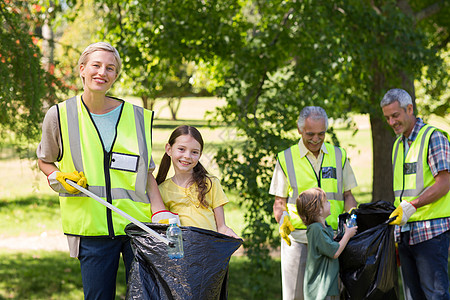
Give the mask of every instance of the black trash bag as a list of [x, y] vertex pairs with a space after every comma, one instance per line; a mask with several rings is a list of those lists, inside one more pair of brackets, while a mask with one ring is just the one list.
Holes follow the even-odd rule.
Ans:
[[[131, 238], [131, 243], [136, 255], [129, 276], [127, 290], [127, 299], [142, 299], [149, 300], [178, 299], [182, 300], [189, 299], [195, 300], [208, 299], [227, 299], [228, 266], [231, 255], [242, 245], [243, 241], [216, 232], [195, 227], [181, 227], [183, 237], [184, 257], [176, 260], [169, 258], [166, 245], [134, 224], [128, 224], [125, 229], [126, 234]], [[144, 223], [151, 229], [164, 236], [168, 225], [149, 223]]]
[[[340, 277], [344, 287], [343, 295], [345, 299], [369, 299], [374, 300], [378, 299], [387, 300], [398, 300], [398, 279], [395, 244], [394, 237], [394, 226], [387, 224], [393, 220], [388, 218], [395, 208], [391, 203], [383, 201], [379, 201], [374, 203], [361, 204], [356, 210], [358, 231], [356, 235], [350, 239], [346, 247], [339, 257], [340, 269]], [[335, 240], [339, 241], [342, 238], [344, 230], [344, 224], [349, 217], [349, 213], [344, 213], [339, 216], [338, 234]]]

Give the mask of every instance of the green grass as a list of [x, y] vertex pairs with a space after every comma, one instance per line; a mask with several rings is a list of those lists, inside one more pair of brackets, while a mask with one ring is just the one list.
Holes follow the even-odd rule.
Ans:
[[[29, 251], [23, 252], [4, 250], [0, 249], [0, 299], [83, 299], [83, 293], [79, 263], [76, 259], [70, 258], [66, 252], [56, 251]], [[250, 261], [245, 256], [234, 256], [230, 259], [228, 289], [229, 299], [236, 300], [243, 300], [252, 299], [252, 286], [248, 273], [253, 271]], [[280, 258], [274, 258], [269, 263], [267, 273], [261, 276], [261, 282], [265, 288], [265, 299], [281, 299], [281, 285]], [[121, 260], [118, 273], [116, 299], [125, 299], [126, 294], [125, 275], [125, 270]], [[402, 284], [399, 276], [399, 299], [403, 299]]]
[[37, 194], [33, 196], [21, 197], [9, 199], [0, 199], [0, 225], [2, 236], [16, 236], [21, 234], [25, 234], [30, 236], [35, 235], [40, 235], [42, 232], [50, 230], [60, 230], [60, 210], [58, 196], [56, 195]]
[[[83, 295], [80, 271], [78, 260], [69, 258], [68, 253], [59, 251], [33, 251], [21, 252], [4, 250], [0, 250], [0, 299], [82, 299]], [[230, 262], [229, 271], [228, 292], [230, 300], [243, 300], [252, 299], [252, 285], [248, 275], [253, 269], [247, 257], [232, 256]], [[266, 288], [265, 299], [281, 299], [281, 285], [280, 258], [269, 261], [268, 272], [261, 277], [262, 283]], [[125, 277], [125, 271], [122, 261], [118, 273], [116, 299], [125, 299], [126, 292]], [[399, 299], [403, 299], [403, 294], [401, 282], [399, 277]]]
[[[69, 257], [68, 253], [57, 251], [33, 251], [21, 252], [0, 250], [0, 299], [83, 299], [83, 292], [80, 269], [78, 260]], [[117, 295], [116, 299], [125, 299], [126, 288], [125, 281], [125, 270], [122, 262], [119, 267], [118, 278]]]
[[[251, 283], [249, 274], [254, 271], [248, 258], [244, 257], [232, 256], [230, 262], [229, 271], [228, 294], [230, 300], [246, 300], [254, 298], [252, 289], [256, 288], [252, 282]], [[261, 282], [261, 286], [265, 286], [264, 295], [265, 295], [264, 299], [270, 299], [272, 300], [281, 299], [281, 276], [280, 259], [276, 258], [270, 261], [268, 265], [268, 271], [266, 274], [262, 274], [260, 278]]]
[[[76, 259], [70, 258], [66, 252], [54, 251], [33, 251], [21, 252], [0, 250], [0, 299], [83, 299], [83, 291], [79, 263]], [[247, 257], [232, 257], [230, 262], [228, 287], [229, 299], [237, 300], [251, 299], [251, 290], [252, 284], [249, 280], [248, 273], [253, 269]], [[267, 287], [267, 299], [281, 299], [281, 290], [280, 259], [275, 259], [270, 262], [270, 272], [262, 277], [263, 285]], [[116, 299], [126, 299], [125, 270], [121, 261], [118, 273]]]

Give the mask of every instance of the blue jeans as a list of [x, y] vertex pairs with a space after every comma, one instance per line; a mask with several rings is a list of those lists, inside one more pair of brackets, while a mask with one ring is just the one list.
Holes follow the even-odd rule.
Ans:
[[448, 258], [450, 231], [446, 232], [431, 239], [418, 244], [412, 245], [408, 244], [410, 237], [410, 232], [401, 232], [401, 240], [398, 247], [405, 292], [405, 299], [410, 299], [414, 300], [419, 299], [446, 299], [450, 299], [449, 291], [448, 266]]
[[101, 237], [97, 238], [93, 237], [81, 237], [80, 243], [79, 256], [84, 294], [85, 299], [91, 300], [94, 299], [115, 299], [116, 285], [116, 280], [120, 257], [121, 252], [126, 270], [126, 279], [128, 282], [128, 276], [134, 256], [131, 246], [129, 237], [125, 236], [115, 237], [116, 238]]

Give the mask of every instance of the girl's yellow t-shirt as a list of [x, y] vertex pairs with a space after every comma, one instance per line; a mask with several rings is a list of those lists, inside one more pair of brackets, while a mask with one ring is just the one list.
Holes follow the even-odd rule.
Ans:
[[217, 228], [214, 215], [214, 209], [229, 202], [221, 186], [218, 178], [214, 177], [210, 177], [212, 185], [210, 191], [204, 196], [209, 205], [207, 209], [201, 206], [198, 199], [197, 184], [193, 184], [188, 188], [181, 187], [174, 183], [171, 178], [166, 180], [158, 186], [165, 205], [168, 210], [179, 215], [180, 221], [182, 226], [192, 226], [210, 230], [217, 231]]

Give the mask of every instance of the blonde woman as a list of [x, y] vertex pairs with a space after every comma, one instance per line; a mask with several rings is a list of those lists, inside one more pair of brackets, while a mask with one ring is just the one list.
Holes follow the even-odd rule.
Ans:
[[85, 299], [114, 299], [118, 266], [121, 253], [125, 264], [127, 275], [134, 257], [129, 238], [125, 235], [124, 228], [130, 222], [67, 184], [64, 180], [69, 179], [88, 189], [141, 222], [151, 222], [151, 214], [165, 209], [156, 182], [152, 174], [154, 165], [151, 154], [151, 128], [153, 112], [147, 110], [106, 94], [118, 77], [121, 69], [121, 59], [116, 49], [108, 43], [100, 42], [89, 45], [79, 58], [78, 67], [83, 86], [83, 93], [51, 107], [45, 117], [42, 130], [42, 138], [37, 150], [38, 164], [41, 170], [48, 178], [49, 184], [60, 195], [60, 200], [63, 230], [68, 238], [71, 257], [78, 257], [80, 263]]

